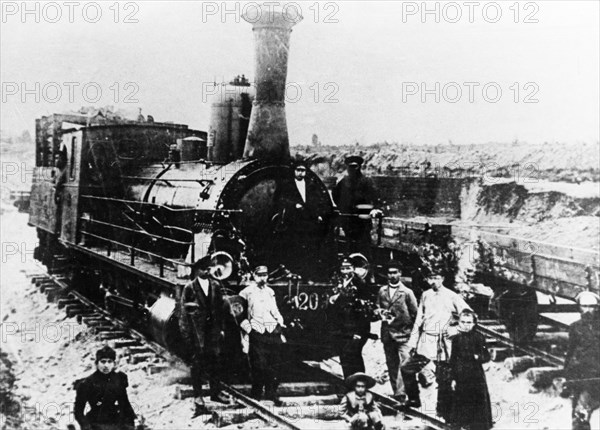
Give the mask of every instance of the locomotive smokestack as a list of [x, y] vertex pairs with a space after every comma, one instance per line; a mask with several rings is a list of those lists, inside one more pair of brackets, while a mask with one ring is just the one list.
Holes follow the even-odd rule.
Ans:
[[259, 9], [250, 7], [242, 17], [248, 22], [252, 24], [255, 40], [255, 66], [256, 96], [253, 103], [249, 127], [244, 149], [244, 158], [259, 159], [274, 159], [285, 160], [290, 158], [289, 143], [285, 110], [285, 92], [290, 35], [292, 27], [303, 18], [299, 14], [295, 14], [288, 8], [282, 11], [263, 5]]

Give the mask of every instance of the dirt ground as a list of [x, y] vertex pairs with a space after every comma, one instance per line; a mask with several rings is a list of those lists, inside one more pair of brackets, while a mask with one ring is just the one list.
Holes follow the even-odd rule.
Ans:
[[[65, 429], [68, 424], [73, 423], [72, 408], [75, 395], [72, 385], [75, 380], [91, 373], [94, 369], [94, 351], [102, 345], [72, 319], [65, 318], [64, 314], [31, 284], [24, 272], [35, 272], [31, 263], [24, 260], [22, 254], [14, 253], [4, 245], [1, 270], [2, 365], [0, 383], [0, 394], [3, 399], [10, 396], [11, 404], [19, 406], [20, 412], [10, 417], [5, 416], [6, 408], [2, 408], [2, 429]], [[514, 377], [499, 363], [490, 363], [487, 373], [488, 381], [496, 421], [495, 429], [570, 429], [570, 402], [553, 394], [551, 389], [541, 392], [531, 392], [528, 381], [521, 375]], [[147, 424], [153, 429], [213, 428], [214, 424], [205, 421], [206, 416], [191, 420], [193, 406], [192, 399], [174, 400], [175, 387], [187, 376], [187, 370], [175, 367], [157, 374], [149, 375], [142, 364], [134, 365], [121, 361], [118, 368], [127, 373], [130, 381], [129, 396], [138, 414], [145, 417]], [[8, 209], [2, 216], [2, 243], [17, 244], [31, 258], [35, 240], [33, 229], [25, 227], [27, 216]], [[375, 389], [385, 393], [390, 391], [382, 346], [379, 341], [368, 341], [363, 353], [369, 373], [381, 383]], [[422, 391], [423, 411], [429, 413], [435, 411], [435, 386]], [[396, 422], [399, 429], [420, 427], [419, 422]], [[241, 426], [235, 425], [230, 428], [257, 428], [265, 426], [255, 421]], [[327, 360], [327, 364], [340, 372], [334, 360]], [[600, 420], [597, 414], [594, 418], [596, 429], [600, 428]], [[377, 334], [379, 327], [375, 323], [371, 330]]]

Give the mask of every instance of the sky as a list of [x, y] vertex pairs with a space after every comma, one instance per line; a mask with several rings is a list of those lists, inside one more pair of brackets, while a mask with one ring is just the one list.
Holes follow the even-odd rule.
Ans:
[[[323, 144], [375, 143], [384, 141], [416, 144], [510, 142], [517, 140], [533, 143], [599, 141], [599, 103], [600, 1], [511, 1], [492, 2], [380, 2], [368, 1], [287, 3], [286, 10], [292, 19], [298, 10], [304, 18], [293, 29], [289, 54], [287, 116], [291, 144], [309, 144], [314, 132]], [[26, 2], [29, 12], [24, 14], [23, 3], [3, 1], [0, 33], [1, 129], [16, 133], [28, 128], [33, 134], [35, 117], [85, 106], [115, 106], [152, 115], [157, 121], [172, 121], [207, 131], [211, 101], [205, 85], [241, 74], [254, 78], [253, 38], [251, 25], [239, 18], [242, 11], [254, 11], [256, 3], [163, 1], [113, 2], [40, 2]]]

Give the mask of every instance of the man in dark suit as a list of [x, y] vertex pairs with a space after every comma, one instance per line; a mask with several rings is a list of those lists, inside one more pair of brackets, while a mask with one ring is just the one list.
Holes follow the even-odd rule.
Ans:
[[196, 400], [196, 415], [205, 413], [206, 409], [202, 396], [202, 377], [204, 373], [208, 376], [211, 400], [225, 403], [229, 402], [220, 392], [220, 383], [223, 373], [220, 357], [225, 328], [224, 302], [221, 284], [210, 275], [208, 258], [199, 261], [194, 269], [196, 277], [193, 281], [184, 286], [181, 297], [181, 309], [179, 323], [182, 335], [192, 359], [192, 367], [191, 372], [193, 389]]
[[400, 268], [397, 263], [393, 262], [388, 265], [388, 284], [379, 290], [377, 304], [382, 318], [381, 331], [381, 338], [384, 348], [390, 381], [395, 397], [402, 402], [408, 401], [413, 406], [417, 406], [419, 401], [419, 391], [415, 375], [408, 375], [401, 371], [402, 364], [409, 358], [410, 348], [408, 343], [418, 310], [417, 301], [413, 292], [400, 281]]
[[274, 199], [276, 203], [278, 217], [276, 229], [278, 229], [281, 237], [280, 245], [277, 252], [284, 258], [286, 266], [292, 270], [306, 271], [315, 268], [303, 267], [303, 259], [298, 256], [313, 255], [319, 251], [319, 239], [325, 227], [324, 219], [319, 215], [320, 202], [323, 198], [318, 187], [311, 181], [306, 179], [307, 169], [306, 163], [299, 161], [294, 164], [294, 178], [284, 178], [278, 186]]
[[362, 279], [355, 275], [354, 266], [350, 260], [344, 259], [341, 264], [339, 277], [337, 281], [337, 286], [329, 300], [328, 317], [335, 348], [339, 356], [344, 376], [347, 377], [357, 372], [365, 372], [365, 366], [361, 351], [370, 336], [370, 325], [374, 317], [374, 307], [367, 287]]
[[347, 167], [347, 174], [336, 185], [332, 193], [333, 200], [340, 211], [343, 215], [340, 222], [348, 242], [350, 252], [360, 252], [369, 256], [370, 234], [372, 225], [371, 218], [381, 215], [381, 211], [373, 207], [377, 202], [376, 189], [371, 179], [363, 175], [360, 169], [365, 160], [359, 156], [349, 156], [344, 160]]

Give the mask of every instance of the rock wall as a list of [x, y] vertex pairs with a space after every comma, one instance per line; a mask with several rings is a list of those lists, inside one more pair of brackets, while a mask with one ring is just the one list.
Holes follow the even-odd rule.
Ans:
[[[536, 189], [537, 184], [530, 185], [513, 182], [494, 183], [473, 178], [398, 177], [382, 176], [372, 176], [387, 215], [397, 217], [441, 217], [474, 222], [482, 224], [537, 223], [575, 217], [600, 217], [600, 194], [594, 195], [593, 191], [577, 195], [564, 191]], [[572, 185], [574, 190], [578, 190], [577, 185]]]
[[461, 193], [465, 185], [470, 180], [449, 178], [441, 179], [431, 177], [427, 178], [419, 177], [407, 177], [373, 176], [373, 180], [378, 191], [380, 199], [388, 215], [401, 217], [434, 216], [457, 218], [461, 218]]
[[574, 196], [560, 191], [550, 190], [542, 191], [528, 188], [522, 184], [511, 182], [496, 184], [484, 184], [479, 180], [478, 182], [465, 183], [461, 193], [461, 219], [485, 223], [494, 222], [510, 222], [518, 221], [528, 223], [535, 223], [566, 218], [585, 216], [600, 216], [600, 196]]

